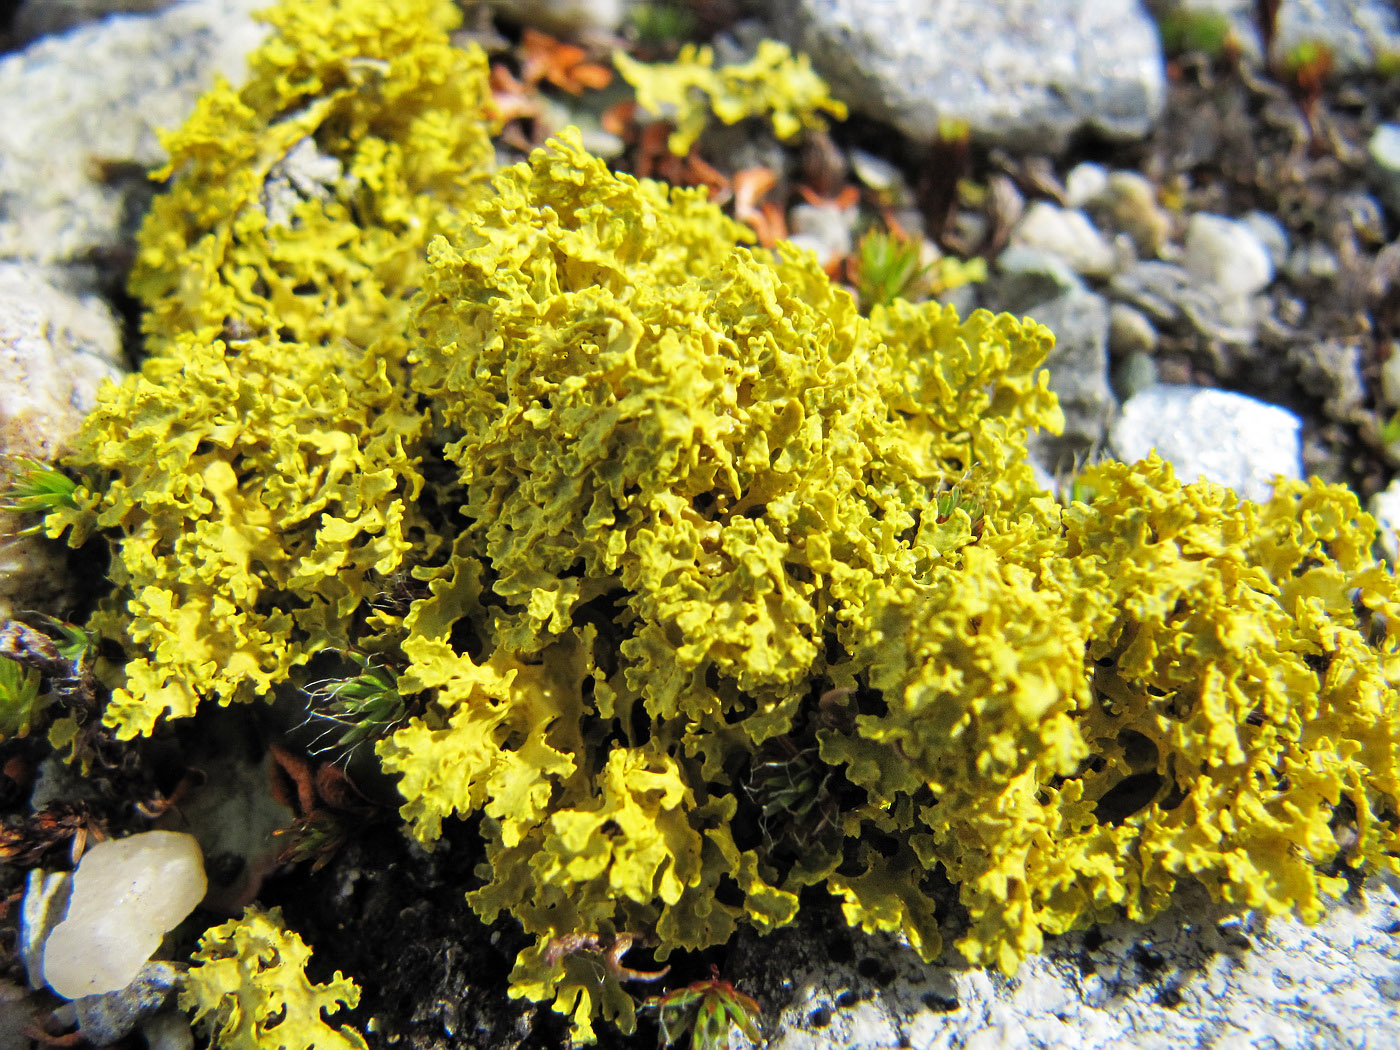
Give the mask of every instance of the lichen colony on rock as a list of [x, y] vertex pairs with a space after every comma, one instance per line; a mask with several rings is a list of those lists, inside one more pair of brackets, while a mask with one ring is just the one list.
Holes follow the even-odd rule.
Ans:
[[[1260, 506], [1206, 483], [1182, 486], [1160, 461], [1096, 467], [1082, 481], [1094, 500], [1062, 507], [1037, 487], [1026, 456], [1027, 431], [1061, 421], [1039, 366], [1053, 337], [1033, 321], [899, 302], [866, 315], [802, 252], [764, 251], [699, 193], [613, 174], [568, 132], [522, 163], [493, 172], [485, 59], [447, 42], [450, 2], [285, 2], [241, 92], [220, 85], [170, 140], [170, 185], [144, 226], [133, 288], [146, 305], [149, 358], [140, 373], [106, 391], [67, 464], [92, 482], [49, 529], [111, 538], [115, 590], [94, 625], [126, 648], [105, 720], [128, 738], [207, 703], [251, 702], [304, 678], [317, 653], [349, 652], [393, 671], [412, 718], [377, 745], [416, 838], [431, 846], [444, 821], [480, 812], [486, 859], [470, 903], [487, 920], [507, 911], [536, 938], [511, 975], [515, 993], [555, 1003], [585, 1039], [599, 1016], [632, 1025], [631, 999], [558, 946], [649, 937], [658, 958], [791, 921], [804, 887], [825, 886], [862, 929], [899, 931], [928, 959], [941, 950], [932, 879], [951, 877], [970, 918], [959, 946], [972, 961], [1012, 970], [1045, 936], [1113, 914], [1153, 915], [1186, 878], [1239, 908], [1315, 915], [1342, 881], [1322, 865], [1396, 867], [1400, 759], [1396, 580], [1371, 554], [1374, 526], [1345, 489], [1289, 483]], [[772, 788], [774, 768], [809, 772], [822, 797], [799, 807]]]

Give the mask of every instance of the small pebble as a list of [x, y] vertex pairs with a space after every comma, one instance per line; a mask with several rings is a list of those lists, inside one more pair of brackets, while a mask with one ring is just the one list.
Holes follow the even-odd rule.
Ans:
[[1150, 258], [1159, 256], [1170, 236], [1171, 222], [1167, 212], [1157, 203], [1156, 190], [1152, 182], [1137, 172], [1127, 171], [1115, 171], [1109, 175], [1105, 189], [1093, 201], [1094, 214], [1113, 228], [1130, 235], [1141, 257]]
[[1071, 208], [1081, 208], [1087, 206], [1107, 190], [1109, 179], [1107, 169], [1102, 165], [1091, 162], [1081, 162], [1066, 175], [1065, 186], [1066, 204]]
[[1116, 257], [1113, 247], [1094, 227], [1083, 212], [1059, 207], [1046, 201], [1037, 201], [1030, 206], [1011, 234], [1011, 244], [1043, 250], [1059, 256], [1076, 272], [1091, 276], [1106, 276], [1113, 271]]
[[179, 978], [173, 965], [165, 962], [152, 962], [144, 965], [130, 985], [117, 991], [83, 997], [72, 1001], [80, 1032], [91, 1045], [100, 1047], [113, 1045], [131, 1032], [144, 1019], [158, 1012], [169, 999]]
[[1110, 309], [1109, 350], [1116, 359], [1135, 354], [1150, 354], [1158, 343], [1158, 333], [1149, 320], [1140, 311], [1122, 303], [1114, 303]]
[[1275, 271], [1282, 269], [1288, 257], [1290, 243], [1288, 233], [1280, 221], [1272, 215], [1257, 210], [1248, 212], [1240, 218], [1239, 222], [1249, 230], [1264, 248]]
[[1400, 124], [1394, 123], [1379, 124], [1369, 141], [1367, 148], [1371, 181], [1376, 190], [1395, 213], [1400, 216]]
[[1273, 267], [1267, 250], [1246, 224], [1222, 216], [1201, 212], [1193, 215], [1189, 221], [1185, 241], [1184, 265], [1193, 282], [1200, 286], [1213, 289], [1222, 301], [1243, 299], [1263, 289], [1273, 278]]

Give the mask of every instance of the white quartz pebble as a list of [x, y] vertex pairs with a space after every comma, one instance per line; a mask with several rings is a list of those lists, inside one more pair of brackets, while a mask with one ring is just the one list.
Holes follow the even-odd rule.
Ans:
[[165, 933], [182, 921], [204, 897], [207, 885], [200, 848], [192, 835], [156, 830], [98, 844], [86, 853], [74, 874], [68, 912], [44, 944], [43, 977], [57, 994], [69, 999], [125, 989], [157, 949]]

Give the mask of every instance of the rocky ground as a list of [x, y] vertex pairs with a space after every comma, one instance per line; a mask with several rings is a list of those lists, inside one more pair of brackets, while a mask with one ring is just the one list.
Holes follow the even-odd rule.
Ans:
[[[1052, 327], [1060, 343], [1049, 365], [1069, 418], [1065, 435], [1039, 448], [1048, 484], [1069, 485], [1076, 465], [1108, 453], [1131, 459], [1157, 446], [1179, 467], [1258, 494], [1276, 472], [1346, 482], [1385, 515], [1400, 450], [1400, 8], [1375, 0], [1053, 3], [778, 2], [767, 8], [723, 0], [651, 4], [535, 2], [470, 8], [464, 31], [493, 51], [498, 98], [515, 116], [500, 140], [506, 160], [574, 121], [618, 168], [708, 186], [766, 241], [790, 235], [865, 295], [862, 238], [898, 231], [919, 255], [902, 292], [1029, 314]], [[966, 969], [952, 953], [930, 968], [896, 945], [849, 932], [831, 903], [813, 896], [797, 927], [764, 940], [751, 936], [678, 966], [673, 978], [702, 979], [711, 965], [759, 1000], [775, 1047], [1169, 1046], [1256, 1037], [1272, 1046], [1380, 1046], [1400, 1030], [1400, 897], [1391, 883], [1359, 883], [1321, 928], [1252, 920], [1220, 923], [1208, 903], [1188, 901], [1147, 928], [1122, 925], [1061, 938], [1011, 981]], [[122, 291], [134, 228], [152, 193], [142, 174], [160, 159], [153, 128], [175, 124], [217, 70], [232, 75], [256, 38], [248, 0], [31, 0], [0, 9], [0, 320], [0, 452], [52, 456], [91, 402], [97, 381], [139, 359], [132, 304]], [[133, 811], [175, 793], [174, 745], [187, 757], [219, 739], [220, 772], [184, 803], [185, 819], [227, 825], [224, 798], [257, 796], [218, 877], [230, 902], [256, 891], [315, 946], [321, 976], [340, 968], [365, 990], [354, 1020], [377, 1047], [559, 1047], [565, 1030], [557, 1017], [505, 998], [505, 977], [522, 937], [506, 923], [485, 929], [461, 897], [479, 857], [472, 827], [458, 826], [431, 857], [409, 846], [395, 823], [391, 787], [352, 767], [367, 802], [338, 814], [347, 835], [318, 857], [285, 866], [271, 861], [265, 833], [298, 815], [265, 800], [263, 739], [286, 741], [291, 782], [315, 772], [293, 714], [272, 708], [258, 723], [202, 715], [170, 741], [125, 752], [96, 784], [71, 786], [40, 777], [48, 809], [31, 798], [40, 751], [31, 740], [0, 743], [6, 857], [0, 1000], [1, 1030], [35, 1013], [13, 950], [25, 868], [61, 865], [81, 828], [124, 832], [147, 826]], [[664, 151], [665, 128], [631, 106], [625, 86], [596, 73], [619, 42], [647, 61], [671, 57], [681, 39], [705, 40], [735, 57], [768, 34], [804, 47], [854, 113], [825, 132], [785, 145], [759, 122], [710, 129], [685, 159]], [[76, 616], [95, 567], [73, 568], [35, 539], [0, 545], [0, 614], [37, 606]], [[985, 260], [987, 279], [952, 288], [941, 258]], [[647, 1019], [632, 1039], [605, 1036], [602, 1046], [650, 1046], [658, 1031]], [[95, 21], [119, 8], [145, 17]], [[0, 1049], [26, 1042], [0, 1031]]]

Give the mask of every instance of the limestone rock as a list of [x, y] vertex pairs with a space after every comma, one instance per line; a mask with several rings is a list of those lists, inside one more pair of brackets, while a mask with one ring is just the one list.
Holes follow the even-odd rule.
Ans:
[[156, 129], [177, 127], [218, 72], [241, 80], [247, 53], [261, 38], [264, 28], [250, 20], [249, 12], [266, 6], [265, 0], [192, 0], [151, 16], [110, 19], [42, 40], [0, 59], [0, 220], [0, 258], [81, 266], [92, 281], [111, 284], [125, 271], [120, 261], [153, 190], [145, 173], [164, 159]]
[[1156, 385], [1131, 397], [1125, 404], [1110, 436], [1110, 446], [1118, 458], [1130, 462], [1146, 457], [1153, 450], [1171, 463], [1182, 482], [1195, 481], [1199, 476], [1233, 488], [1244, 497], [1257, 500], [1268, 499], [1275, 474], [1296, 480], [1302, 477], [1300, 421], [1291, 411], [1233, 392], [1192, 387]]
[[1020, 150], [1053, 148], [1085, 126], [1113, 139], [1144, 135], [1161, 112], [1165, 96], [1165, 76], [1156, 27], [1137, 0], [1004, 0], [998, 3], [968, 3], [958, 0], [769, 0], [772, 29], [795, 47], [810, 54], [815, 67], [853, 109], [893, 124], [916, 141], [933, 142], [944, 120], [966, 121], [974, 138]]

